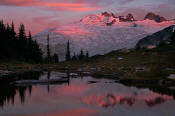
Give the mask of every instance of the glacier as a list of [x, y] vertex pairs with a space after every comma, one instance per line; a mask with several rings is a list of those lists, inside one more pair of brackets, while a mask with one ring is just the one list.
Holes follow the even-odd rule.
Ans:
[[59, 55], [60, 60], [63, 61], [65, 58], [66, 50], [66, 46], [69, 39], [70, 45], [70, 49], [72, 57], [74, 53], [78, 55], [80, 51], [82, 48], [84, 52], [88, 51], [90, 56], [97, 55], [95, 54], [100, 54], [102, 55], [107, 53], [113, 50], [115, 50], [127, 48], [127, 49], [135, 47], [138, 41], [143, 38], [154, 33], [167, 27], [173, 24], [175, 24], [175, 20], [167, 21], [166, 21], [159, 23], [153, 20], [130, 21], [124, 22], [120, 21], [119, 17], [114, 17], [111, 13], [111, 15], [98, 14], [96, 15], [90, 15], [84, 18], [77, 22], [70, 24], [64, 25], [60, 25], [56, 27], [48, 29], [33, 36], [33, 39], [37, 41], [39, 44], [44, 54], [45, 57], [46, 55], [47, 37], [48, 33], [50, 37], [50, 44], [51, 54], [55, 53]]

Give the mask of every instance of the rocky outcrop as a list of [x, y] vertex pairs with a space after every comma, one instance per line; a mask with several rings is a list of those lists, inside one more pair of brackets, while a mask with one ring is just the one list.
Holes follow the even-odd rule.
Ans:
[[120, 22], [129, 22], [136, 21], [133, 15], [130, 13], [126, 16], [118, 16], [118, 17], [113, 14], [113, 13], [104, 12], [100, 14], [103, 16], [108, 17], [119, 18]]
[[131, 22], [136, 21], [133, 15], [132, 14], [128, 14], [126, 17], [122, 16], [119, 16], [119, 20], [122, 22]]
[[102, 16], [108, 17], [112, 16], [111, 13], [105, 12], [104, 13], [103, 11]]
[[110, 17], [117, 18], [119, 17], [115, 16], [115, 14], [106, 12], [102, 12], [101, 15], [106, 17]]
[[165, 44], [170, 42], [172, 36], [175, 29], [175, 25], [171, 25], [173, 26], [170, 26], [160, 31], [146, 37], [142, 39], [138, 42], [136, 46], [142, 48], [152, 48], [157, 47], [155, 46], [162, 44], [160, 43], [165, 43]]
[[160, 22], [167, 21], [167, 19], [158, 15], [155, 14], [151, 12], [147, 14], [144, 19], [145, 20], [150, 19], [148, 20], [153, 20], [160, 23]]
[[128, 14], [126, 17], [126, 20], [129, 21], [136, 21], [133, 15], [132, 14]]

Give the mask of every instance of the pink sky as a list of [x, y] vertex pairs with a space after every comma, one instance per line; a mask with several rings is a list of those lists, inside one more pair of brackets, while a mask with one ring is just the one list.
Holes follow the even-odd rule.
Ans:
[[63, 24], [67, 24], [78, 20], [82, 18], [87, 15], [92, 14], [100, 13], [105, 11], [112, 12], [118, 15], [125, 15], [129, 13], [133, 13], [133, 14], [136, 18], [137, 19], [143, 19], [147, 12], [154, 12], [169, 19], [175, 18], [175, 0], [0, 0], [0, 19], [4, 19], [4, 22], [9, 22], [9, 23], [13, 20], [16, 25], [16, 27], [18, 27], [20, 23], [24, 23], [27, 31], [29, 30], [34, 34], [35, 34], [48, 28], [54, 27]]

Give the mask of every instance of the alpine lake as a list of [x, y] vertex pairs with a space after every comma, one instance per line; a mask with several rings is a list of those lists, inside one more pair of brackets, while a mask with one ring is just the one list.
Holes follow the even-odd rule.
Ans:
[[5, 75], [0, 78], [1, 87], [0, 88], [0, 116], [175, 116], [175, 96], [173, 87], [169, 88], [164, 87], [159, 85], [149, 86], [142, 86], [131, 84], [121, 83], [120, 81], [112, 79], [94, 77], [90, 75], [86, 72], [80, 74], [78, 73], [70, 73], [69, 71], [61, 72], [50, 71], [46, 72], [26, 72], [22, 74]]

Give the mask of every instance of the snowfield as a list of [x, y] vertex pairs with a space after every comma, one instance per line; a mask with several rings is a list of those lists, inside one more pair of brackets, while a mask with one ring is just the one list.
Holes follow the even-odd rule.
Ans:
[[[50, 41], [51, 51], [52, 54], [56, 53], [59, 54], [60, 60], [64, 60], [65, 59], [66, 49], [66, 44], [69, 39], [70, 43], [71, 55], [75, 54], [73, 53], [79, 54], [81, 48], [85, 51], [89, 51], [90, 56], [92, 56], [98, 54], [104, 54], [114, 50], [126, 48], [133, 48], [139, 40], [149, 35], [165, 28], [175, 23], [175, 21], [174, 20], [170, 21], [166, 21], [159, 23], [156, 22], [152, 20], [135, 21], [129, 22], [120, 22], [119, 18], [111, 16], [105, 16], [101, 14], [97, 15], [90, 15], [82, 19], [78, 22], [72, 24], [59, 26], [55, 28], [49, 29], [38, 34], [33, 37], [40, 45], [40, 46], [45, 54], [43, 55], [46, 55], [47, 36], [49, 32], [50, 37]], [[111, 22], [110, 26], [106, 25]]]

